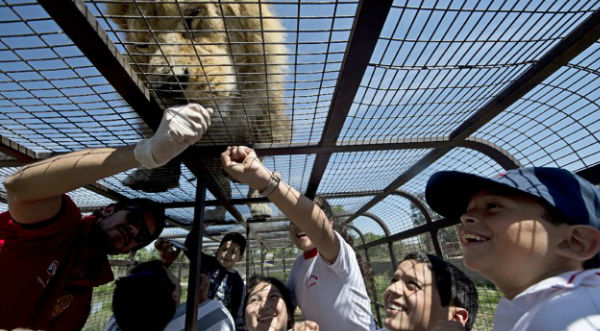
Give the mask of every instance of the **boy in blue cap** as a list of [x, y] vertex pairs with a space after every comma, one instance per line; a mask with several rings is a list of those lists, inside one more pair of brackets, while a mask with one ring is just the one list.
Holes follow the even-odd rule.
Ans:
[[596, 186], [586, 180], [563, 169], [538, 167], [515, 169], [490, 179], [466, 173], [451, 171], [438, 172], [429, 179], [426, 190], [426, 200], [433, 210], [448, 218], [460, 218], [459, 238], [462, 247], [464, 264], [470, 269], [478, 272], [493, 282], [506, 295], [498, 304], [494, 320], [494, 330], [600, 330], [600, 271], [599, 267], [600, 237], [600, 191]]

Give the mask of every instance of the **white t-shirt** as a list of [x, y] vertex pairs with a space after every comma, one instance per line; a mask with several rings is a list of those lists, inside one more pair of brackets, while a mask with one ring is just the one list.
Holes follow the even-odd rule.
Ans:
[[570, 271], [544, 280], [530, 287], [511, 300], [502, 298], [498, 304], [494, 317], [494, 330], [600, 330], [600, 269], [590, 269], [582, 271]]
[[336, 260], [331, 265], [319, 255], [306, 260], [302, 254], [297, 258], [291, 270], [290, 276], [286, 285], [299, 305], [306, 320], [312, 320], [319, 324], [320, 330], [326, 331], [349, 330], [374, 330], [375, 326], [371, 313], [371, 305], [354, 251], [336, 231], [340, 245], [340, 249]]

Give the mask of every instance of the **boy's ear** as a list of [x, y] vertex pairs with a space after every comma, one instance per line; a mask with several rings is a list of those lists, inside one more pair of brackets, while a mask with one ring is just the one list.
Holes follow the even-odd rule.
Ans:
[[465, 326], [468, 320], [469, 314], [466, 309], [458, 307], [453, 306], [452, 305], [450, 309], [449, 308], [450, 320], [458, 322]]
[[600, 230], [590, 225], [571, 225], [568, 230], [567, 236], [559, 245], [557, 249], [557, 253], [562, 256], [581, 261], [585, 261], [593, 257], [600, 252]]

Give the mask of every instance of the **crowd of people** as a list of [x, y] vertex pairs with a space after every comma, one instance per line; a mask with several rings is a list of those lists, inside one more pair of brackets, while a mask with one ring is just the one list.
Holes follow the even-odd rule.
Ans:
[[[180, 304], [181, 283], [168, 269], [181, 251], [159, 236], [164, 226], [164, 210], [151, 200], [135, 199], [111, 204], [85, 218], [66, 193], [100, 179], [136, 167], [154, 168], [166, 163], [198, 140], [209, 127], [212, 110], [195, 104], [167, 109], [154, 136], [128, 147], [89, 149], [56, 156], [21, 168], [5, 181], [9, 211], [0, 214], [0, 329], [77, 330], [82, 329], [89, 314], [93, 288], [114, 280], [107, 255], [133, 251], [154, 242], [162, 258], [137, 265], [125, 276], [115, 281], [112, 316], [106, 330], [184, 330], [186, 303]], [[459, 238], [465, 266], [492, 282], [505, 295], [498, 304], [494, 318], [494, 330], [600, 330], [600, 191], [595, 185], [565, 169], [539, 167], [514, 169], [492, 179], [455, 171], [437, 172], [429, 180], [425, 189], [427, 204], [441, 216], [460, 220]], [[202, 254], [201, 283], [198, 290], [198, 330], [376, 330], [363, 269], [352, 247], [337, 230], [330, 208], [324, 199], [309, 199], [282, 180], [279, 174], [266, 168], [251, 148], [233, 145], [221, 154], [223, 169], [233, 178], [256, 189], [278, 207], [290, 220], [289, 235], [301, 253], [297, 258], [286, 281], [269, 277], [253, 276], [245, 283], [234, 267], [245, 253], [246, 239], [238, 233], [230, 233], [224, 236], [215, 255]], [[421, 251], [406, 255], [397, 268], [383, 294], [385, 309], [382, 330], [471, 330], [478, 311], [477, 291], [473, 281], [460, 269], [439, 257]], [[296, 307], [300, 308], [304, 321], [294, 321]]]

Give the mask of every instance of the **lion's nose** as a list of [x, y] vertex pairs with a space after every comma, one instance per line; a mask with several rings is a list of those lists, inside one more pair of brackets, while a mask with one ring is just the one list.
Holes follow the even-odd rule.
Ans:
[[[175, 98], [183, 97], [183, 93], [189, 81], [189, 73], [188, 69], [182, 69], [184, 70], [175, 70], [176, 74], [162, 77], [162, 78], [152, 83], [155, 91], [157, 95], [164, 97]], [[177, 75], [177, 71], [181, 72]]]

